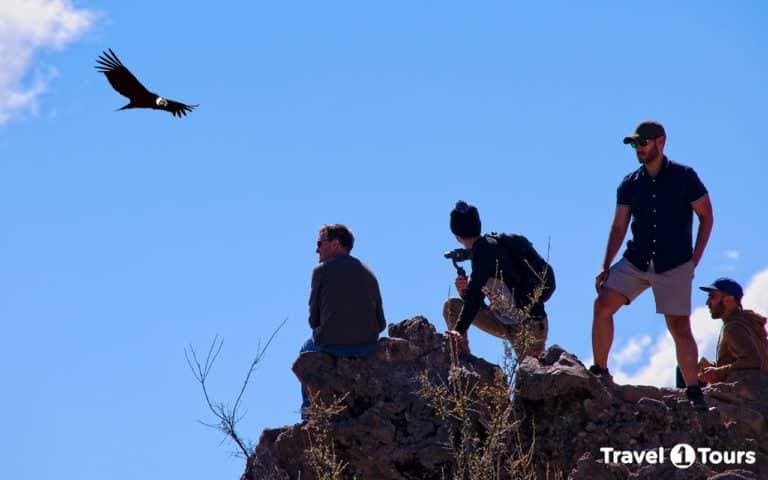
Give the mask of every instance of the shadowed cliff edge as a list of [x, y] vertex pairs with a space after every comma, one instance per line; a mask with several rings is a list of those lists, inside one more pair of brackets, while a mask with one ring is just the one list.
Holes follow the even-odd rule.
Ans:
[[[631, 479], [768, 479], [768, 375], [748, 371], [734, 373], [727, 381], [703, 389], [712, 411], [695, 410], [676, 389], [621, 385], [591, 375], [577, 357], [554, 345], [538, 358], [528, 358], [516, 367], [512, 400], [505, 396], [496, 416], [504, 415], [510, 428], [495, 430], [494, 450], [486, 448], [494, 420], [481, 408], [466, 408], [466, 423], [436, 410], [435, 396], [425, 395], [425, 382], [436, 392], [450, 393], [446, 386], [462, 385], [463, 394], [481, 399], [504, 373], [502, 368], [471, 355], [453, 357], [445, 338], [422, 316], [389, 325], [389, 338], [380, 338], [376, 354], [366, 359], [338, 359], [324, 353], [303, 353], [293, 366], [294, 372], [320, 405], [335, 405], [332, 415], [323, 416], [321, 432], [315, 419], [286, 427], [265, 430], [254, 453], [249, 458], [242, 480], [269, 480], [286, 479], [317, 480], [317, 442], [325, 441], [338, 467], [330, 477], [371, 480], [480, 478], [467, 476], [469, 471], [484, 471], [483, 478], [512, 479], [516, 478]], [[738, 465], [697, 461], [684, 470], [670, 463], [669, 449], [680, 443], [726, 451], [755, 451], [755, 463]], [[666, 463], [606, 464], [601, 447], [639, 451], [665, 450]], [[499, 460], [499, 465], [459, 467], [466, 473], [457, 474], [457, 452], [467, 452]], [[468, 443], [457, 443], [457, 424], [460, 432], [471, 432]]]

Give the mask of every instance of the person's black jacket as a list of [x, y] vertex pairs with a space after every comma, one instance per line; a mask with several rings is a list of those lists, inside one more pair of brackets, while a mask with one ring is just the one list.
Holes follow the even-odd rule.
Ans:
[[[506, 249], [502, 246], [492, 237], [486, 235], [479, 238], [472, 247], [471, 274], [467, 288], [463, 296], [464, 304], [455, 329], [461, 333], [466, 332], [480, 308], [485, 308], [483, 301], [485, 296], [481, 289], [489, 278], [500, 276], [513, 294], [517, 307], [524, 308], [530, 301], [530, 291], [525, 285], [526, 273], [516, 268]], [[530, 309], [531, 317], [544, 317], [546, 314], [543, 303], [538, 302]]]

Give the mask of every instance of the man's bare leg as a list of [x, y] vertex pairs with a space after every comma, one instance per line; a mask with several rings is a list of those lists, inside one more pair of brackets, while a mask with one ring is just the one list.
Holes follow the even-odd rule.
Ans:
[[592, 342], [594, 363], [601, 368], [607, 369], [608, 356], [613, 342], [614, 330], [613, 316], [628, 300], [625, 296], [616, 291], [609, 288], [602, 288], [594, 304], [592, 332]]
[[692, 333], [689, 316], [665, 315], [667, 325], [675, 343], [676, 349], [677, 361], [684, 379], [687, 386], [698, 385], [697, 370], [698, 348]]

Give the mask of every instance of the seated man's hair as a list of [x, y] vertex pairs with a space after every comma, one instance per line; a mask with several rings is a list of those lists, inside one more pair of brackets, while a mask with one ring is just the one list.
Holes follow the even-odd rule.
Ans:
[[323, 225], [320, 229], [321, 235], [325, 235], [325, 238], [330, 241], [337, 239], [342, 246], [349, 251], [352, 250], [354, 243], [354, 235], [348, 227], [342, 224], [331, 224], [329, 225]]

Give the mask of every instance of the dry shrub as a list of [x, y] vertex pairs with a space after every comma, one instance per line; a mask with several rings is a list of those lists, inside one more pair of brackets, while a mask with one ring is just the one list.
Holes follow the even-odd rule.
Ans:
[[346, 395], [334, 398], [330, 403], [321, 399], [319, 395], [314, 395], [306, 411], [307, 433], [309, 446], [307, 451], [309, 462], [317, 480], [343, 480], [348, 464], [337, 457], [335, 442], [332, 435], [331, 420], [345, 410]]
[[[515, 308], [514, 303], [505, 306], [509, 295], [488, 289], [485, 294], [499, 295], [491, 299], [492, 307], [514, 313], [520, 325], [513, 338], [504, 339], [504, 355], [501, 369], [497, 370], [491, 382], [486, 384], [478, 384], [472, 381], [460, 364], [453, 343], [449, 342], [451, 363], [447, 381], [433, 379], [427, 370], [420, 375], [420, 395], [440, 419], [446, 422], [450, 429], [445, 446], [452, 454], [452, 465], [442, 473], [443, 480], [560, 480], [565, 477], [560, 469], [536, 458], [534, 453], [535, 435], [527, 442], [521, 431], [523, 419], [518, 418], [512, 404], [515, 373], [521, 360], [514, 352], [528, 352], [536, 340], [532, 327], [531, 308], [544, 295], [546, 271], [534, 272], [539, 281], [529, 296], [529, 302], [525, 307]], [[497, 268], [496, 278], [503, 282], [503, 272]]]

